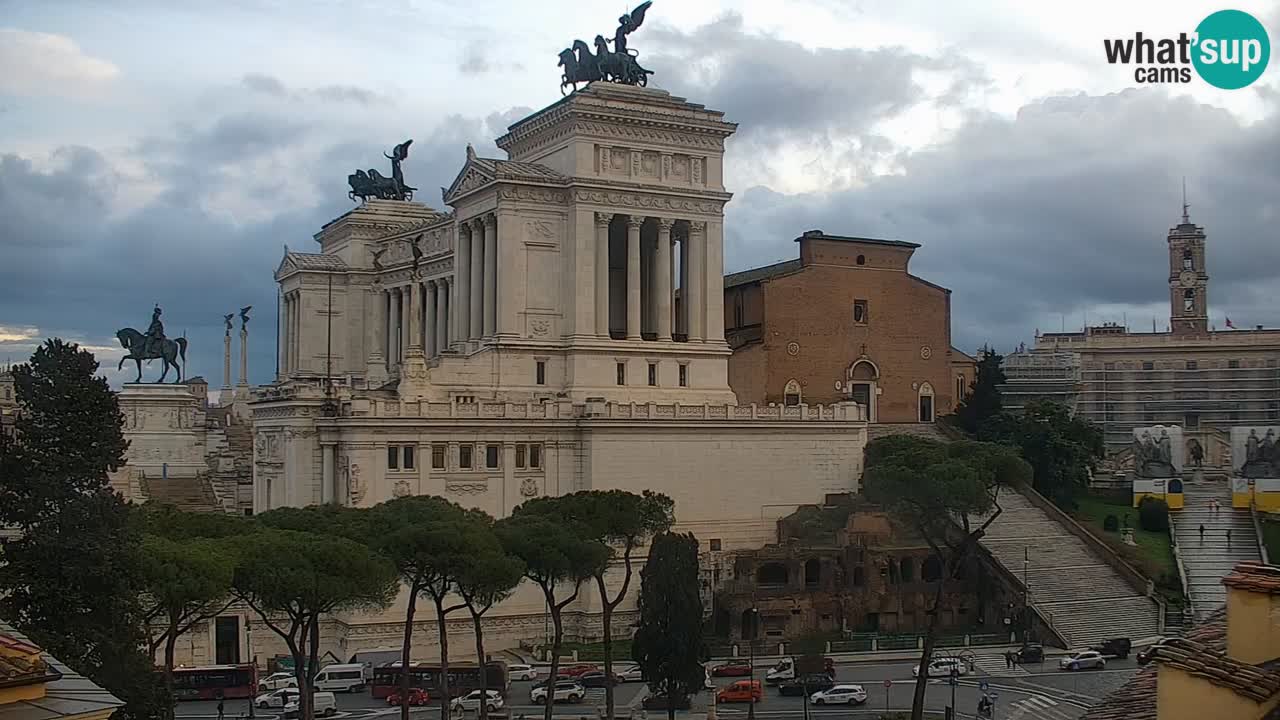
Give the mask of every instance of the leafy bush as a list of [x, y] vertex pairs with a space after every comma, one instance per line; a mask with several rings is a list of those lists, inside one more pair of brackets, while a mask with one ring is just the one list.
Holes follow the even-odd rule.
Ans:
[[1168, 505], [1164, 500], [1148, 496], [1141, 500], [1138, 508], [1139, 516], [1139, 526], [1144, 530], [1155, 532], [1167, 531], [1169, 527]]
[[1119, 522], [1117, 517], [1113, 514], [1109, 514], [1104, 518], [1103, 529], [1108, 532], [1117, 532], [1119, 528]]

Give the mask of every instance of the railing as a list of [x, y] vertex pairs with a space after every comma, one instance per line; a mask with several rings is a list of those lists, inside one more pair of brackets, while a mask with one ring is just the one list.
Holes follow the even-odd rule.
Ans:
[[1269, 556], [1265, 541], [1265, 537], [1262, 529], [1261, 524], [1254, 500], [1251, 497], [1249, 507], [1251, 519], [1254, 530], [1256, 543], [1257, 543], [1262, 563], [1269, 565]]
[[855, 403], [840, 403], [832, 405], [816, 405], [782, 406], [736, 405], [633, 403], [619, 403], [588, 399], [584, 404], [567, 401], [515, 403], [488, 402], [460, 403], [351, 398], [343, 403], [342, 416], [504, 419], [604, 419], [748, 421], [759, 420], [834, 421], [859, 421], [863, 419], [863, 408]]
[[[1171, 546], [1174, 556], [1187, 608], [1194, 618], [1194, 602], [1190, 591], [1190, 587], [1179, 545], [1177, 541], [1176, 524], [1173, 513], [1168, 513], [1168, 531], [1170, 536]], [[1168, 612], [1161, 612], [1161, 632], [1167, 623], [1166, 618]]]

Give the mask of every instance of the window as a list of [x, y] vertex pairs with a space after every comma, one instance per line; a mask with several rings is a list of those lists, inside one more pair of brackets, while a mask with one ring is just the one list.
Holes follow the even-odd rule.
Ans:
[[648, 386], [657, 386], [657, 363], [648, 363]]
[[801, 387], [797, 380], [791, 379], [786, 384], [784, 391], [784, 406], [797, 406], [801, 404], [802, 398], [802, 394]]
[[855, 324], [867, 324], [868, 320], [868, 300], [855, 300], [853, 308], [853, 320]]
[[517, 444], [515, 450], [515, 467], [518, 469], [522, 469], [526, 467], [527, 446], [523, 444]]
[[821, 562], [817, 559], [808, 559], [804, 566], [804, 581], [806, 586], [815, 586], [820, 584], [821, 576]]
[[470, 445], [461, 445], [459, 448], [459, 468], [464, 469], [471, 469], [473, 466], [473, 447]]
[[688, 366], [684, 364], [680, 364], [678, 370], [678, 383], [680, 387], [688, 387]]
[[485, 458], [486, 468], [493, 469], [499, 467], [499, 456], [500, 446], [493, 444], [488, 444], [485, 449]]
[[1113, 362], [1105, 362], [1104, 365], [1104, 371], [1112, 371], [1116, 369], [1116, 364]]
[[540, 360], [536, 362], [536, 377], [535, 381], [537, 385], [546, 385], [546, 362]]
[[710, 551], [721, 551], [722, 547], [722, 541], [718, 538], [714, 538], [709, 540]]
[[860, 254], [856, 256], [856, 265], [861, 266], [865, 265], [866, 260], [864, 255]]
[[1182, 266], [1184, 270], [1194, 270], [1193, 252], [1189, 249], [1184, 249], [1182, 256]]
[[399, 446], [389, 446], [387, 449], [387, 468], [390, 470], [395, 470], [399, 469]]
[[1188, 429], [1199, 429], [1199, 413], [1186, 413], [1184, 417], [1184, 426]]
[[535, 444], [529, 446], [529, 467], [533, 469], [537, 469], [541, 467], [541, 462], [542, 450], [541, 445]]
[[403, 455], [403, 461], [402, 466], [404, 470], [413, 470], [415, 467], [415, 447], [410, 445], [402, 447]]
[[1230, 369], [1236, 369], [1240, 368], [1240, 361], [1234, 359], [1232, 360], [1228, 360], [1227, 367]]
[[1154, 365], [1153, 361], [1144, 361], [1142, 364], [1142, 370], [1149, 371], [1154, 369]]
[[625, 362], [618, 362], [616, 365], [616, 371], [617, 377], [616, 379], [617, 385], [622, 386], [626, 384], [626, 366]]
[[459, 395], [454, 398], [456, 404], [474, 404], [476, 400], [475, 396], [467, 395]]
[[1195, 309], [1195, 291], [1192, 289], [1188, 289], [1184, 291], [1183, 302], [1183, 306], [1184, 312], [1193, 312]]
[[1185, 366], [1187, 370], [1198, 370], [1198, 361], [1186, 361], [1186, 366]]
[[446, 445], [442, 444], [435, 444], [432, 446], [431, 467], [434, 469], [444, 469], [446, 465], [445, 461], [446, 455]]
[[956, 379], [955, 401], [957, 404], [965, 398], [966, 394], [966, 384], [964, 376], [957, 376]]
[[788, 578], [787, 568], [782, 563], [767, 563], [760, 566], [757, 572], [757, 584], [764, 586], [781, 586], [786, 585]]
[[413, 470], [415, 467], [415, 446], [411, 445], [390, 445], [387, 449], [387, 468], [390, 470]]

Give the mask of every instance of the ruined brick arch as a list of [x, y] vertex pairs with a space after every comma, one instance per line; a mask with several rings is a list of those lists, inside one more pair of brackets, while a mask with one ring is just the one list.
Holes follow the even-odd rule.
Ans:
[[781, 563], [775, 562], [761, 564], [757, 570], [756, 576], [757, 584], [763, 586], [773, 586], [786, 585], [788, 581], [788, 574], [786, 566]]
[[815, 586], [819, 584], [821, 580], [821, 562], [816, 558], [811, 558], [804, 563], [804, 581], [806, 586]]

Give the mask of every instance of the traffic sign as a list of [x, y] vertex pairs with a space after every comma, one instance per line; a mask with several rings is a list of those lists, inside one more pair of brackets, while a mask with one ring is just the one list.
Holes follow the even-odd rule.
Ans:
[[885, 688], [887, 689], [891, 687], [893, 683], [891, 679], [885, 679], [883, 682]]
[[989, 686], [988, 681], [982, 679], [979, 683], [979, 690], [985, 692], [988, 690]]

